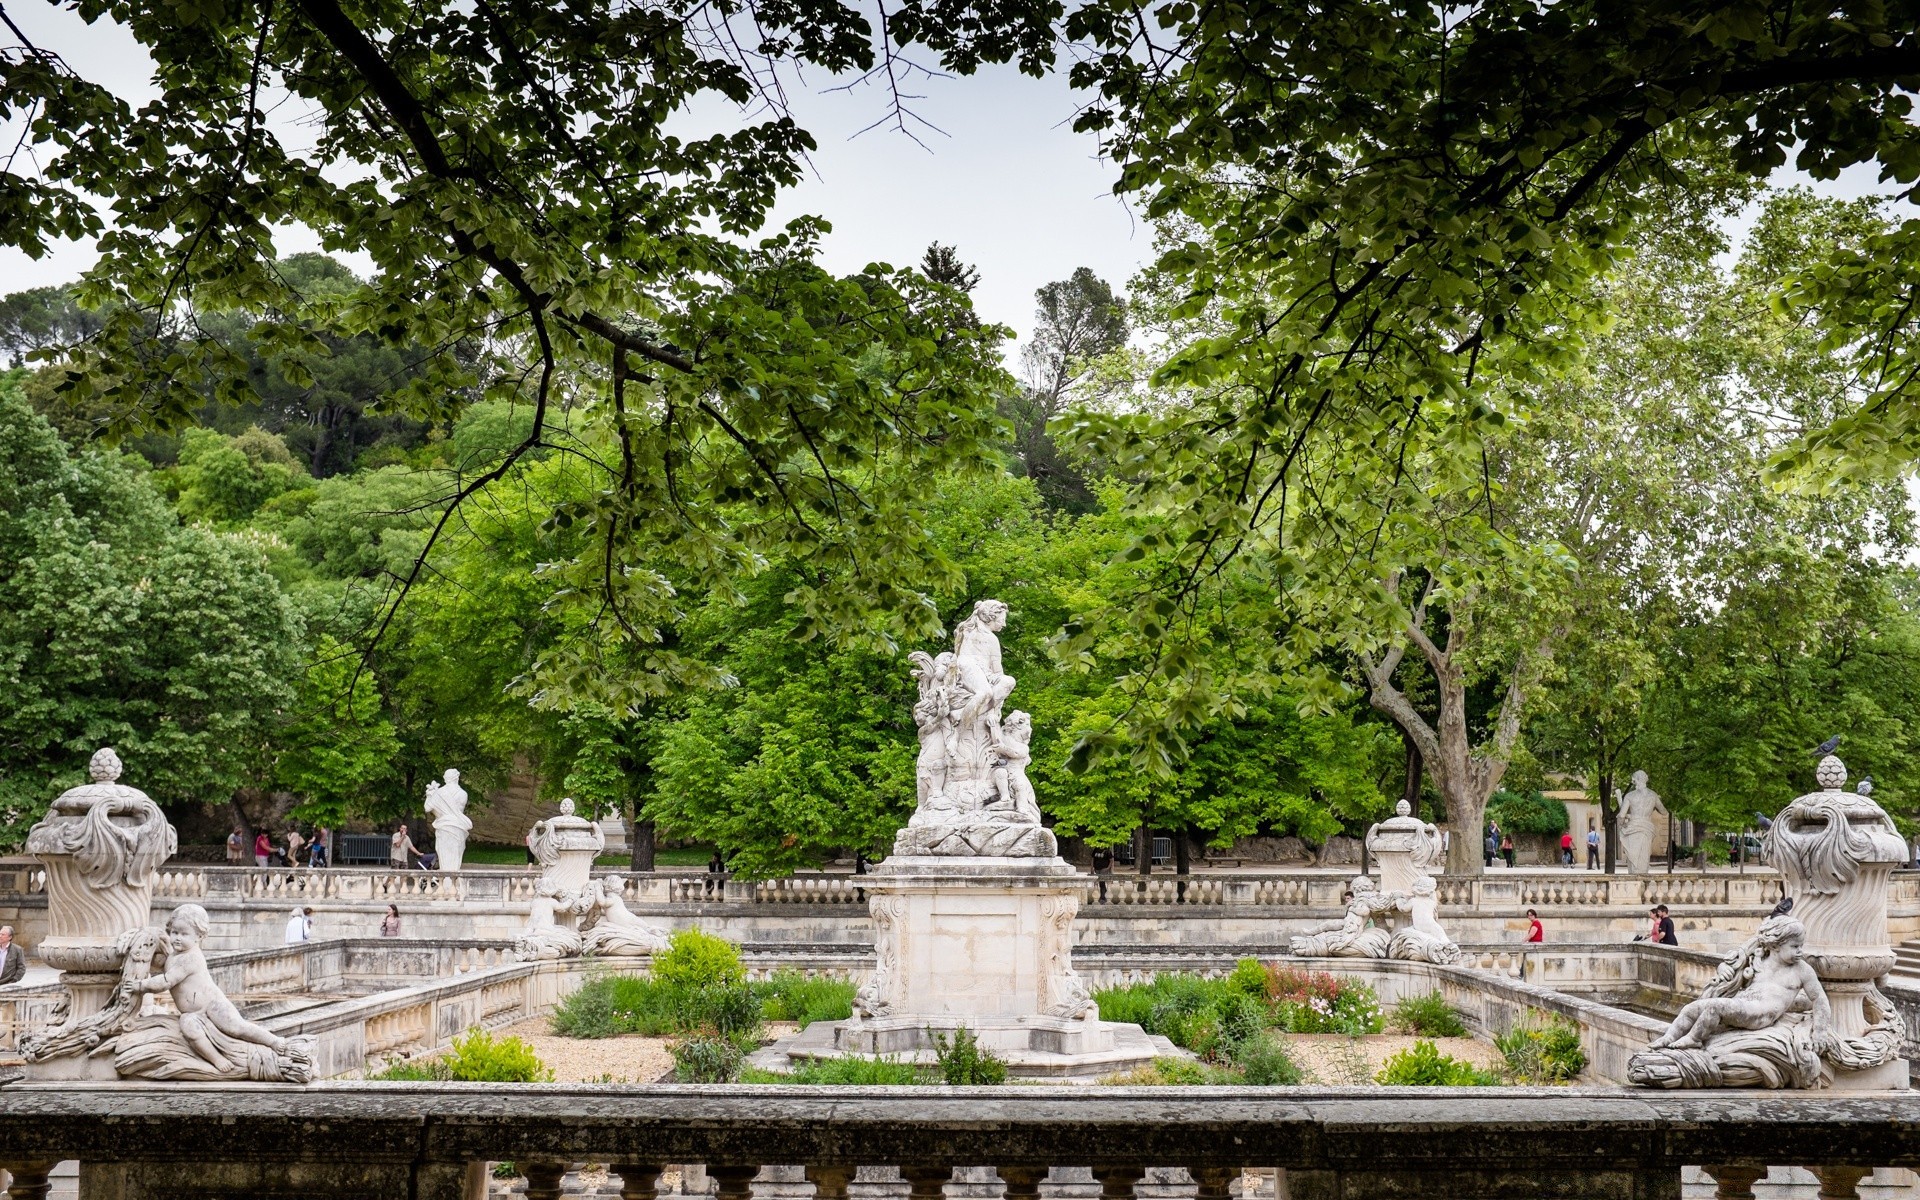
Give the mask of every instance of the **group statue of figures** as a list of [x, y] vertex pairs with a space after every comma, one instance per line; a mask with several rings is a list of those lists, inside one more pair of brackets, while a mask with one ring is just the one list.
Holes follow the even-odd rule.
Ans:
[[1444, 848], [1438, 828], [1412, 817], [1410, 804], [1404, 799], [1397, 804], [1394, 816], [1369, 828], [1365, 844], [1380, 865], [1382, 883], [1366, 875], [1352, 879], [1346, 915], [1307, 934], [1293, 937], [1289, 945], [1294, 956], [1390, 958], [1446, 964], [1458, 961], [1460, 950], [1438, 921], [1438, 889], [1432, 874], [1444, 861]]
[[620, 880], [591, 878], [594, 860], [606, 845], [600, 826], [576, 816], [572, 799], [564, 799], [558, 816], [535, 823], [525, 840], [541, 869], [530, 908], [529, 923], [515, 943], [516, 956], [523, 960], [551, 960], [586, 954], [606, 956], [645, 956], [665, 947], [670, 937], [666, 931], [641, 920], [625, 906]]
[[1058, 853], [1054, 835], [1042, 825], [1035, 794], [1025, 772], [1030, 759], [1031, 717], [1017, 710], [1003, 718], [1001, 709], [1015, 687], [1015, 678], [1004, 673], [998, 633], [1005, 625], [1009, 608], [999, 600], [981, 600], [955, 630], [953, 650], [935, 656], [916, 651], [910, 655], [920, 694], [914, 710], [920, 748], [916, 768], [917, 808], [909, 822], [896, 836], [894, 855], [940, 855], [1052, 857]]
[[1700, 997], [1686, 1006], [1664, 1034], [1628, 1061], [1628, 1080], [1645, 1086], [1885, 1089], [1908, 1086], [1900, 1049], [1904, 1027], [1893, 1004], [1875, 986], [1896, 962], [1886, 931], [1889, 874], [1907, 860], [1907, 846], [1887, 814], [1865, 794], [1845, 791], [1845, 765], [1829, 754], [1818, 766], [1820, 790], [1797, 798], [1773, 820], [1762, 846], [1767, 862], [1779, 869], [1795, 901], [1793, 915], [1771, 915], [1750, 940], [1722, 964]]
[[474, 822], [464, 814], [469, 795], [460, 784], [460, 771], [449, 767], [444, 773], [443, 782], [427, 784], [424, 805], [435, 831], [435, 850], [438, 857], [438, 869], [447, 872], [458, 871], [462, 869], [465, 847]]

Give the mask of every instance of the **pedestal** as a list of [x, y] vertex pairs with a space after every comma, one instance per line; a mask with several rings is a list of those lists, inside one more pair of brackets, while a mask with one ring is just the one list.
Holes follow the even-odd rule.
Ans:
[[1081, 886], [1077, 872], [1060, 858], [895, 855], [863, 879], [875, 928], [876, 970], [860, 991], [852, 1020], [818, 1024], [755, 1055], [756, 1063], [780, 1070], [793, 1059], [876, 1054], [929, 1063], [935, 1059], [933, 1035], [968, 1028], [983, 1047], [1006, 1059], [1014, 1075], [1090, 1078], [1133, 1069], [1158, 1057], [1185, 1053], [1134, 1025], [1100, 1022], [1088, 989], [1071, 965], [1072, 930]]

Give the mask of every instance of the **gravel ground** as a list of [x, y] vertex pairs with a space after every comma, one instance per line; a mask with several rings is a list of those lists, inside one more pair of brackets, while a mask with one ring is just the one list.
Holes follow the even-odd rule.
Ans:
[[[1352, 1038], [1336, 1034], [1287, 1035], [1285, 1041], [1294, 1059], [1307, 1073], [1309, 1081], [1329, 1085], [1369, 1084], [1389, 1056], [1421, 1040], [1409, 1035], [1385, 1034]], [[1469, 1037], [1432, 1039], [1442, 1053], [1482, 1068], [1496, 1068], [1505, 1061], [1495, 1046]]]
[[619, 1083], [652, 1083], [671, 1073], [674, 1064], [664, 1038], [630, 1035], [601, 1039], [576, 1039], [553, 1036], [546, 1017], [524, 1020], [501, 1030], [527, 1042], [552, 1071], [557, 1082], [609, 1081]]

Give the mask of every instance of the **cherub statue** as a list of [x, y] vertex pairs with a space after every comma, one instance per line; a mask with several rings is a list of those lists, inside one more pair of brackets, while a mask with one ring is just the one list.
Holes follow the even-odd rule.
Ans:
[[1737, 954], [1723, 963], [1700, 997], [1683, 1008], [1665, 1034], [1651, 1042], [1650, 1050], [1702, 1048], [1722, 1030], [1759, 1030], [1778, 1024], [1793, 1012], [1812, 1011], [1815, 1049], [1825, 1050], [1834, 1044], [1832, 1015], [1827, 996], [1812, 966], [1803, 959], [1806, 931], [1801, 922], [1789, 916], [1769, 917], [1756, 934]]
[[1846, 1061], [1851, 1049], [1838, 1039], [1827, 995], [1811, 965], [1802, 959], [1806, 932], [1801, 922], [1789, 915], [1767, 917], [1754, 937], [1723, 963], [1699, 998], [1683, 1008], [1666, 1032], [1628, 1060], [1627, 1079], [1640, 1085], [1666, 1087], [1734, 1087], [1809, 1088], [1823, 1086], [1827, 1071], [1823, 1060]]
[[1350, 884], [1350, 899], [1346, 915], [1339, 921], [1326, 923], [1307, 935], [1293, 936], [1290, 941], [1291, 953], [1301, 957], [1327, 957], [1334, 956], [1384, 958], [1388, 954], [1390, 935], [1387, 930], [1371, 925], [1375, 913], [1391, 912], [1400, 906], [1404, 894], [1379, 892], [1373, 878], [1363, 875], [1354, 877]]
[[[286, 1039], [244, 1018], [211, 976], [201, 944], [210, 926], [204, 907], [185, 903], [172, 912], [161, 937], [147, 939], [144, 952], [130, 953], [121, 988], [131, 997], [167, 991], [178, 1014], [139, 1024], [114, 1041], [114, 1067], [120, 1075], [165, 1079], [309, 1082], [313, 1075], [311, 1038]], [[164, 964], [157, 974], [139, 975], [148, 963], [164, 954]]]
[[581, 948], [584, 953], [613, 956], [635, 956], [651, 954], [666, 947], [670, 938], [667, 932], [642, 920], [626, 907], [617, 878], [590, 881], [584, 897], [591, 924], [581, 936]]
[[1023, 710], [1016, 710], [1005, 719], [996, 747], [992, 777], [996, 798], [990, 807], [1002, 816], [1010, 816], [1023, 823], [1040, 824], [1041, 818], [1033, 788], [1025, 772], [1031, 760], [1030, 740], [1032, 735], [1032, 717]]
[[1437, 919], [1438, 901], [1436, 884], [1432, 876], [1420, 875], [1413, 882], [1411, 895], [1402, 907], [1410, 914], [1409, 924], [1392, 935], [1389, 951], [1391, 958], [1445, 964], [1458, 961], [1460, 950]]

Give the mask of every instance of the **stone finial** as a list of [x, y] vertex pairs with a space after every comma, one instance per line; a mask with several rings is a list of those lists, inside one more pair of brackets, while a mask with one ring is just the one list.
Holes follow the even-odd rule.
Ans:
[[1847, 776], [1845, 765], [1837, 756], [1829, 754], [1821, 759], [1816, 770], [1816, 781], [1822, 789], [1832, 791], [1843, 790]]
[[104, 746], [91, 756], [89, 764], [89, 776], [94, 782], [109, 783], [117, 781], [123, 771], [123, 763], [113, 748]]
[[1396, 803], [1395, 810], [1396, 817], [1407, 817], [1411, 815], [1411, 805], [1404, 797]]
[[570, 817], [575, 815], [575, 801], [570, 797], [561, 799], [560, 808], [561, 815]]

